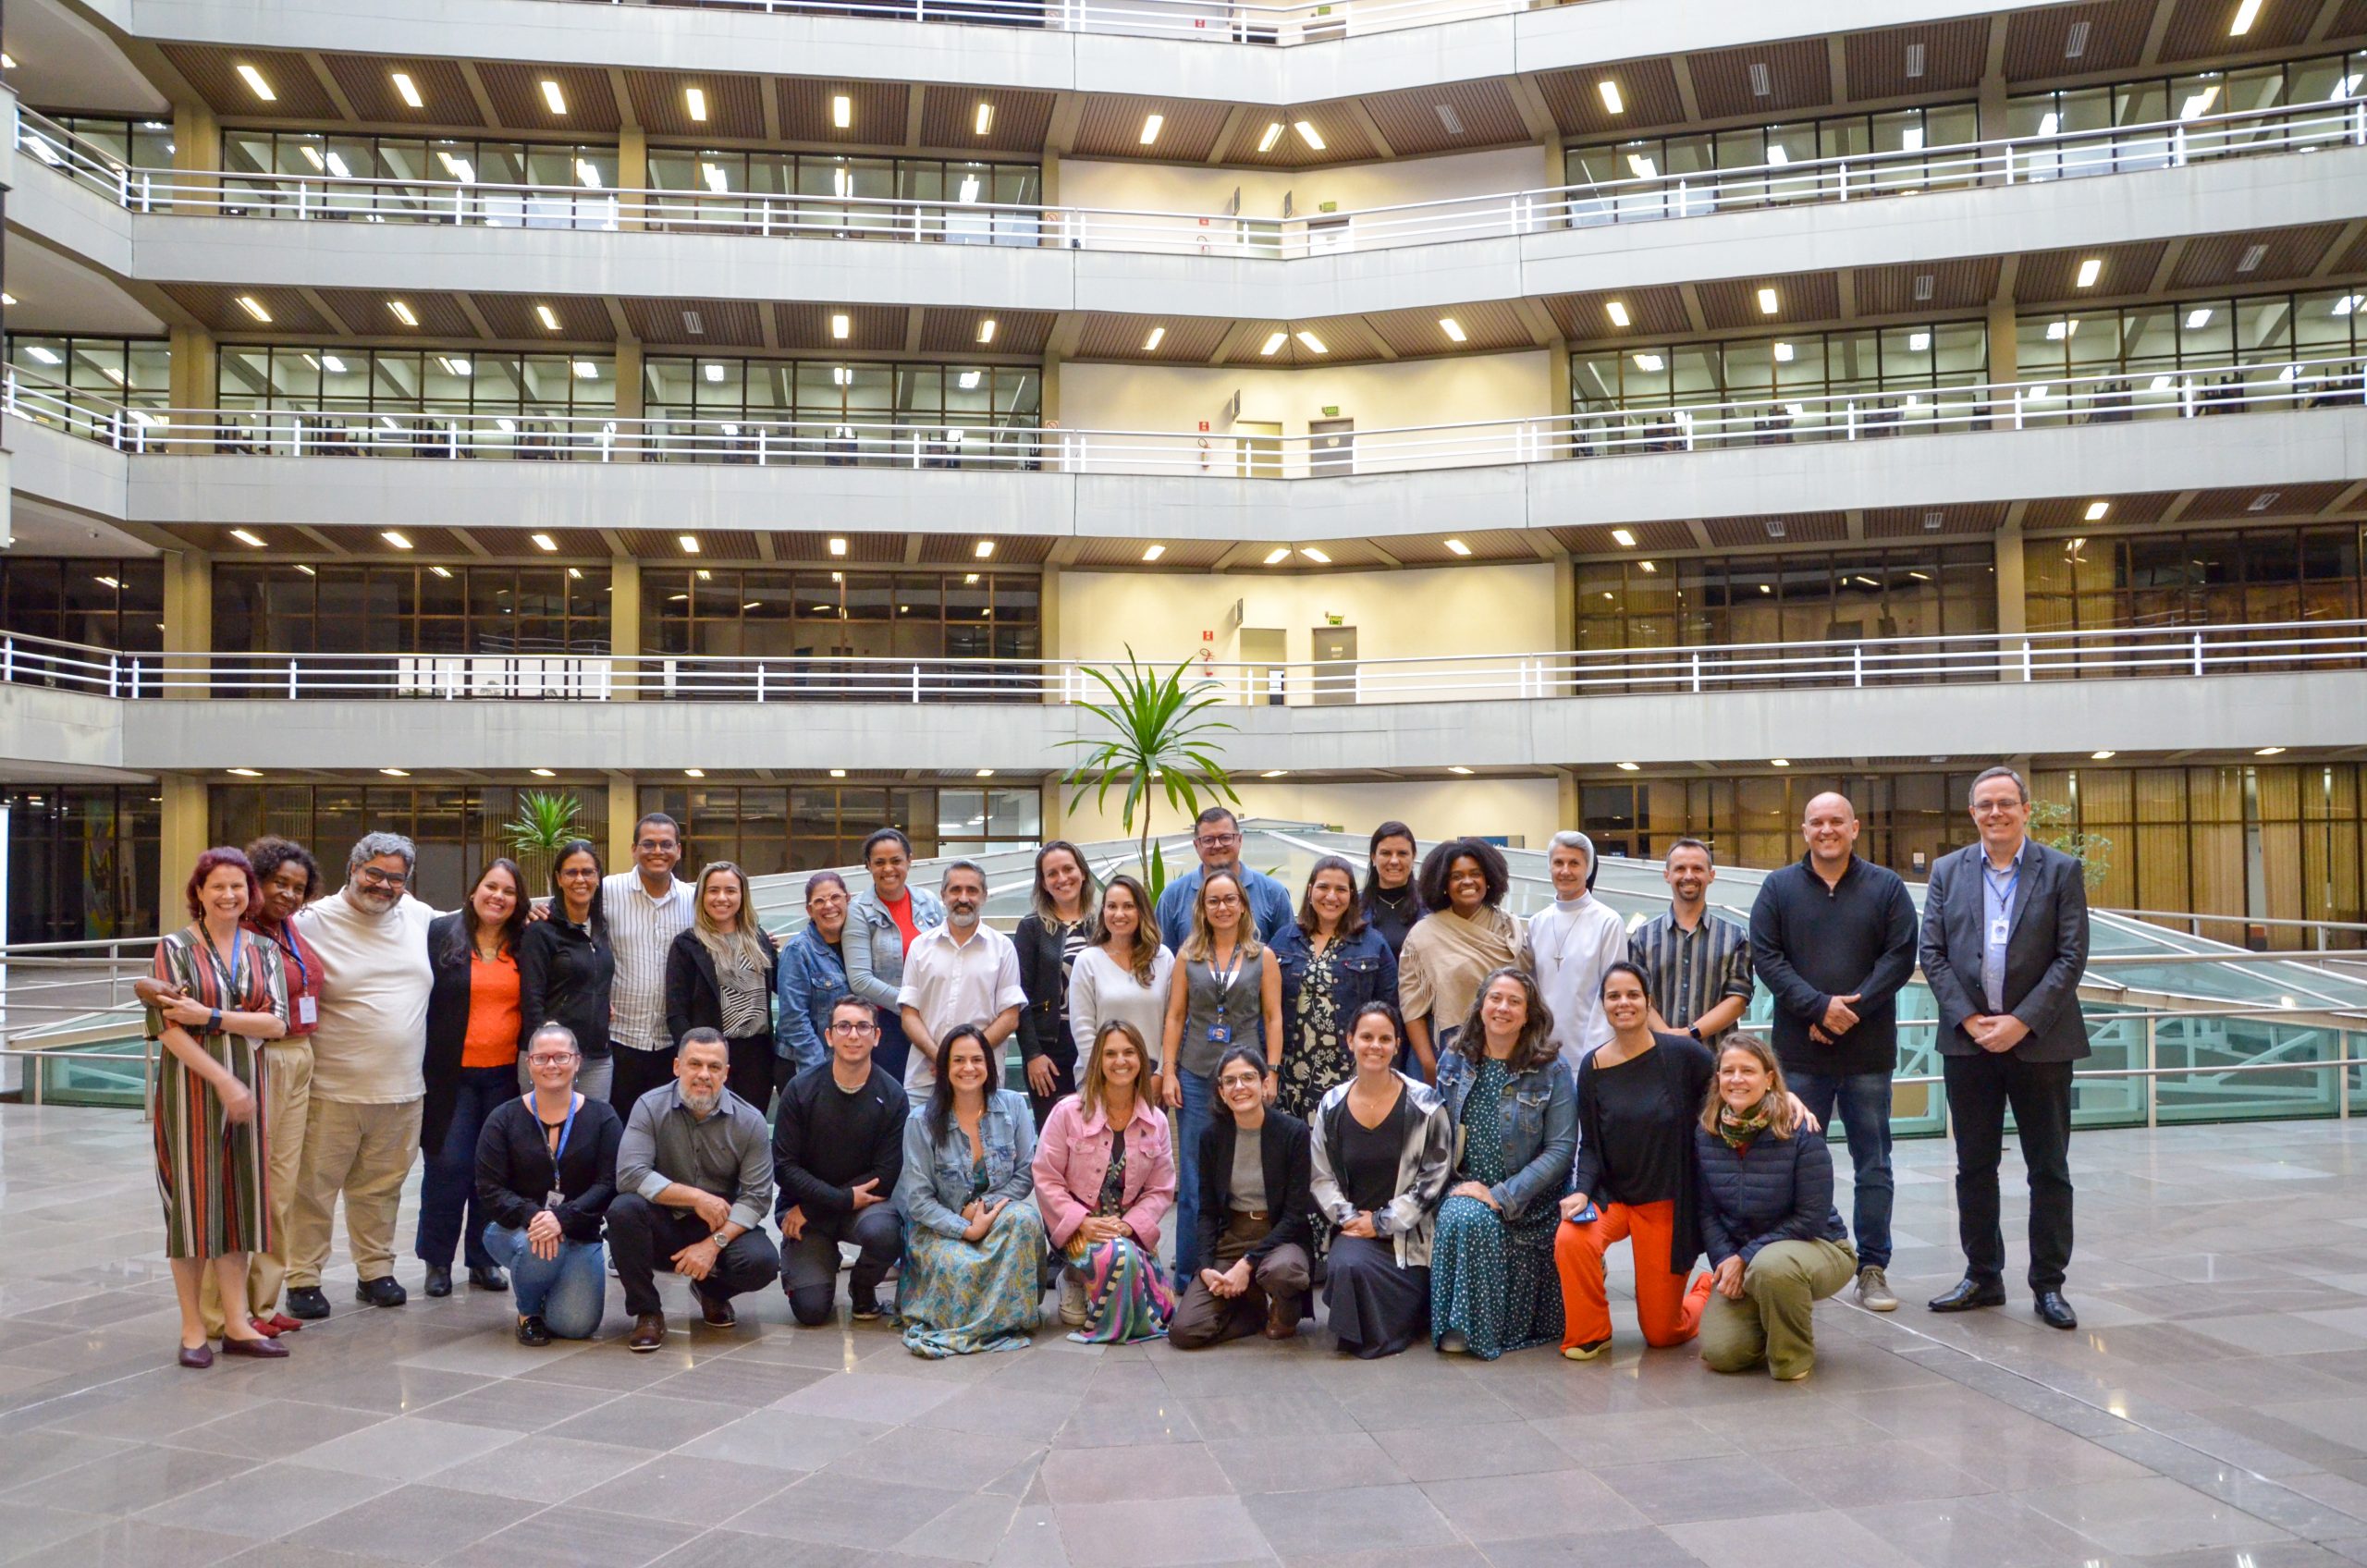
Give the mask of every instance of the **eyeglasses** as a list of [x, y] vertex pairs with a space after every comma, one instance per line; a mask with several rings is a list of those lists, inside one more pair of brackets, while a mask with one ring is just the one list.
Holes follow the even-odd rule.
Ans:
[[408, 873], [390, 873], [368, 866], [362, 866], [357, 873], [358, 880], [373, 886], [398, 888], [406, 886], [409, 879]]
[[854, 1035], [875, 1035], [879, 1032], [877, 1023], [869, 1022], [833, 1021], [828, 1026], [829, 1033]]
[[651, 839], [642, 839], [637, 841], [635, 849], [644, 851], [651, 851], [673, 850], [677, 847], [674, 841]]
[[1220, 1080], [1219, 1088], [1227, 1092], [1243, 1089], [1262, 1089], [1263, 1077], [1236, 1073]]
[[1210, 849], [1233, 848], [1242, 842], [1242, 834], [1200, 835], [1196, 837], [1195, 842], [1201, 847]]
[[2023, 802], [2017, 800], [1975, 802], [1970, 808], [1973, 815], [2005, 815], [2022, 808]]
[[555, 1067], [571, 1064], [576, 1059], [574, 1053], [537, 1053], [527, 1058], [530, 1065], [536, 1068]]

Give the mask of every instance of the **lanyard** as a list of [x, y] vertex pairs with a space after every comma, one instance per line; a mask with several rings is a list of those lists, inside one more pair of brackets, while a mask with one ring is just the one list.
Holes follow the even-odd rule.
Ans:
[[[558, 1164], [565, 1153], [578, 1109], [577, 1096], [570, 1091], [568, 1113], [564, 1119], [556, 1147], [547, 1146], [552, 1160], [555, 1185], [558, 1180]], [[534, 1096], [530, 1093], [524, 1097], [531, 1112], [534, 1111]], [[538, 1112], [534, 1113], [538, 1126], [547, 1134], [547, 1124], [540, 1122]]]
[[223, 1000], [231, 1001], [238, 990], [237, 980], [238, 967], [243, 938], [243, 927], [234, 927], [233, 943], [229, 960], [226, 967], [209, 932], [201, 928], [209, 955], [220, 974]]
[[[2017, 888], [2021, 868], [2018, 856], [2005, 883], [2000, 900], [1999, 919], [2010, 923], [2014, 907], [2014, 898]], [[1982, 868], [1986, 885], [1992, 893], [1999, 892], [1997, 875], [1985, 862]]]
[[1231, 988], [1240, 974], [1245, 956], [1246, 944], [1237, 939], [1231, 968], [1220, 972], [1216, 968], [1212, 953], [1207, 966], [1215, 984], [1218, 1015], [1220, 1020], [1228, 1013], [1227, 999]]
[[296, 968], [298, 982], [295, 990], [300, 992], [309, 989], [309, 966], [302, 955], [301, 949], [291, 926], [282, 925], [288, 939], [284, 942], [273, 937], [275, 945], [278, 946], [288, 960]]

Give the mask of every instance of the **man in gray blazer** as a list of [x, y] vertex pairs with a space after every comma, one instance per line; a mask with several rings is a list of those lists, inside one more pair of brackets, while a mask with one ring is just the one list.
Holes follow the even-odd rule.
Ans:
[[2072, 857], [2027, 838], [2030, 799], [2026, 782], [2012, 768], [1997, 766], [1980, 774], [1970, 791], [1970, 813], [1981, 841], [1941, 858], [1930, 875], [1921, 928], [1920, 962], [1938, 1008], [1945, 1087], [1958, 1157], [1956, 1193], [1968, 1273], [1957, 1285], [1928, 1304], [1932, 1311], [1952, 1312], [2005, 1304], [1998, 1179], [2007, 1107], [2016, 1119], [2030, 1191], [2029, 1280], [2039, 1317], [2056, 1329], [2075, 1329], [2078, 1317], [2061, 1293], [2073, 1238], [2073, 1192], [2067, 1160], [2074, 1062], [2091, 1054], [2077, 993], [2089, 951], [2090, 928], [2082, 866]]

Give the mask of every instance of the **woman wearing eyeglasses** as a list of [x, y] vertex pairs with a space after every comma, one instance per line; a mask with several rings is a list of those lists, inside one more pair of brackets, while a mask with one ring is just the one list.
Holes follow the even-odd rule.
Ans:
[[559, 1022], [572, 1032], [583, 1059], [575, 1087], [591, 1097], [608, 1099], [613, 1073], [609, 1032], [615, 958], [601, 904], [603, 868], [597, 852], [590, 842], [577, 839], [561, 847], [552, 864], [550, 918], [530, 925], [520, 945], [521, 1011], [531, 1028], [546, 1022]]
[[846, 882], [838, 873], [825, 870], [810, 874], [803, 890], [807, 925], [781, 947], [777, 974], [778, 1008], [776, 1082], [782, 1088], [796, 1073], [823, 1063], [830, 1056], [829, 1025], [835, 1001], [850, 992], [842, 942], [849, 924], [850, 896]]
[[518, 1342], [539, 1347], [555, 1339], [587, 1340], [597, 1332], [603, 1314], [607, 1283], [601, 1239], [604, 1214], [615, 1194], [615, 1171], [623, 1125], [610, 1105], [576, 1090], [581, 1057], [572, 1034], [563, 1024], [546, 1023], [533, 1031], [524, 1059], [534, 1086], [527, 1096], [507, 1097], [487, 1120], [475, 1149], [478, 1207], [489, 1217], [482, 1236], [484, 1248], [509, 1268], [515, 1294]]

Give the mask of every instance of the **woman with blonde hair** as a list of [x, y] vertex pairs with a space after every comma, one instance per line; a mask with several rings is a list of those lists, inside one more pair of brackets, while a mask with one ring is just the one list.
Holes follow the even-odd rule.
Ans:
[[775, 1043], [772, 1006], [777, 949], [772, 938], [754, 920], [746, 874], [731, 861], [707, 863], [694, 887], [693, 925], [676, 937], [668, 954], [665, 992], [668, 1032], [677, 1043], [693, 1028], [715, 1028], [727, 1040], [729, 1054], [728, 1089], [764, 1115], [771, 1100]]
[[1269, 1066], [1263, 1098], [1273, 1104], [1280, 1085], [1277, 1069], [1283, 1047], [1282, 967], [1273, 951], [1259, 941], [1245, 883], [1234, 872], [1218, 871], [1206, 874], [1195, 896], [1192, 928], [1180, 947], [1163, 1024], [1165, 1066], [1164, 1102], [1174, 1113], [1179, 1189], [1175, 1268], [1179, 1278], [1189, 1280], [1197, 1274], [1198, 1145], [1212, 1118], [1215, 1068], [1227, 1049], [1238, 1043], [1258, 1048]]
[[1694, 1133], [1699, 1174], [1699, 1207], [1702, 1241], [1712, 1268], [1711, 1292], [1699, 1322], [1700, 1358], [1716, 1372], [1739, 1372], [1764, 1364], [1776, 1380], [1796, 1381], [1807, 1377], [1813, 1365], [1812, 1302], [1833, 1295], [1856, 1277], [1857, 1260], [1834, 1205], [1832, 1158], [1823, 1138], [1802, 1122], [1773, 1051], [1752, 1035], [1735, 1034], [1721, 1042], [1712, 1085]]
[[1064, 1260], [1061, 1317], [1080, 1328], [1071, 1338], [1087, 1343], [1123, 1343], [1164, 1335], [1176, 1300], [1157, 1262], [1160, 1222], [1175, 1201], [1177, 1177], [1167, 1122], [1143, 1092], [1147, 1054], [1139, 1030], [1122, 1019], [1104, 1023], [1086, 1056], [1079, 1091], [1058, 1105], [1045, 1124], [1034, 1158], [1035, 1194], [1053, 1245]]

